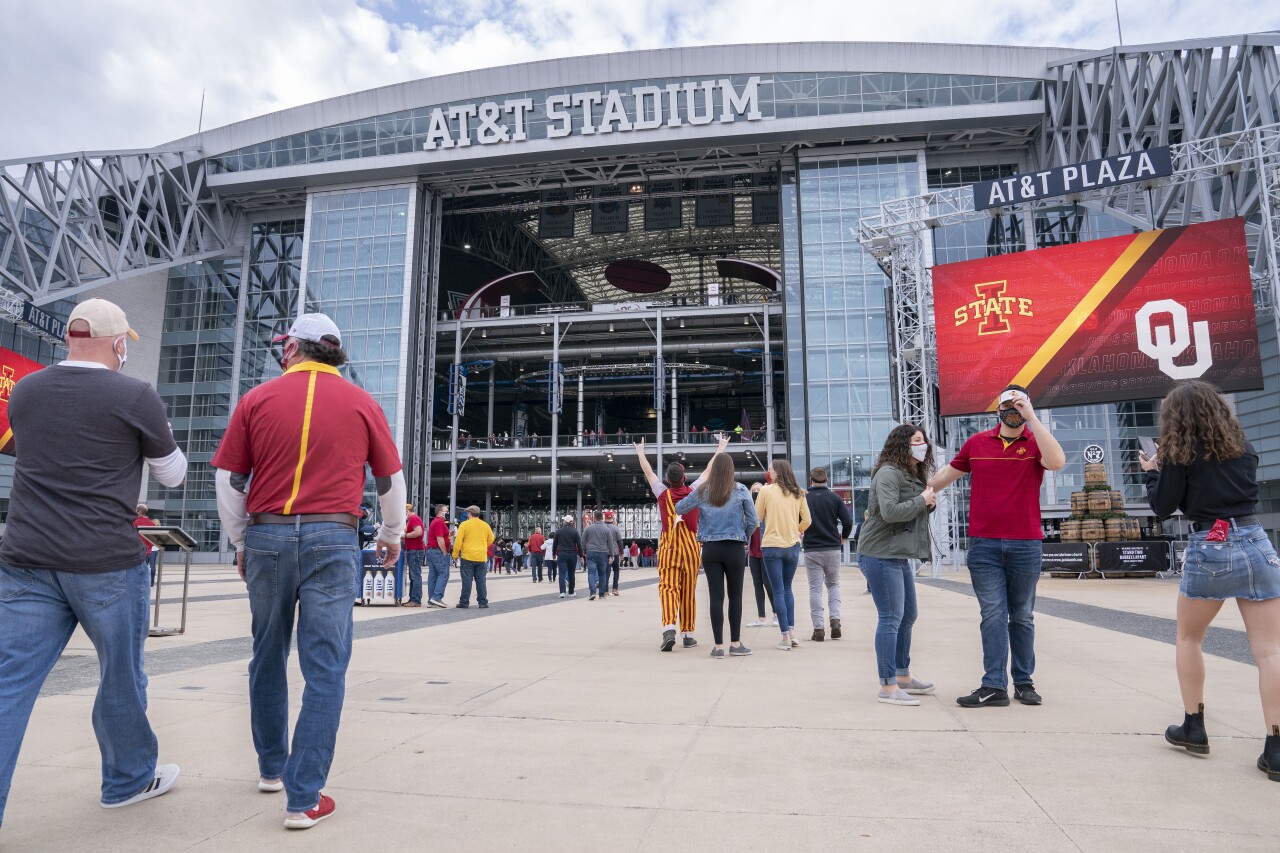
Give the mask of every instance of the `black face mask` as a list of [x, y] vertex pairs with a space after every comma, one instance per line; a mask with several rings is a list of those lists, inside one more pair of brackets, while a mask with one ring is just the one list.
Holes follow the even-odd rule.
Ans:
[[1001, 423], [1010, 428], [1016, 428], [1020, 427], [1025, 423], [1025, 419], [1016, 408], [1010, 408], [1006, 409], [998, 409], [997, 416]]

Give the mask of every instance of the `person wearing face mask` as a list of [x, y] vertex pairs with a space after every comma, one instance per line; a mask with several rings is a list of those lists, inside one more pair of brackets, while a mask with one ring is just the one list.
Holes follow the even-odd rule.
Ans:
[[867, 580], [879, 616], [874, 638], [879, 682], [878, 702], [915, 707], [921, 703], [915, 696], [933, 693], [934, 685], [915, 678], [910, 671], [912, 628], [917, 617], [916, 589], [910, 559], [928, 560], [932, 557], [928, 518], [937, 503], [934, 491], [925, 484], [932, 469], [932, 448], [923, 431], [907, 423], [891, 430], [873, 470], [867, 514], [858, 538], [859, 564]]
[[[241, 396], [213, 459], [219, 514], [224, 533], [236, 549], [237, 567], [247, 586], [253, 643], [249, 674], [251, 732], [258, 757], [258, 791], [286, 793], [284, 827], [305, 830], [336, 813], [334, 799], [322, 793], [333, 760], [353, 642], [352, 597], [361, 562], [357, 532], [367, 470], [372, 472], [383, 520], [376, 537], [383, 567], [396, 567], [406, 520], [406, 488], [399, 455], [383, 409], [371, 395], [342, 376], [338, 368], [348, 360], [337, 325], [323, 313], [303, 313], [275, 343], [282, 344], [284, 373]], [[288, 660], [296, 621], [298, 658], [306, 685], [290, 744]]]
[[930, 479], [929, 486], [937, 493], [967, 473], [971, 475], [968, 569], [981, 614], [981, 637], [985, 670], [980, 687], [956, 701], [961, 707], [1007, 706], [1010, 659], [1016, 698], [1025, 705], [1039, 705], [1043, 701], [1032, 680], [1035, 663], [1033, 609], [1042, 560], [1042, 532], [1039, 499], [1044, 470], [1057, 471], [1065, 467], [1065, 454], [1060, 444], [1037, 417], [1025, 388], [1009, 384], [997, 399], [998, 427], [970, 437], [953, 460]]
[[144, 462], [161, 485], [174, 488], [184, 481], [188, 464], [167, 422], [165, 406], [153, 386], [119, 373], [127, 358], [128, 339], [138, 339], [118, 305], [96, 297], [78, 304], [67, 320], [67, 360], [24, 377], [11, 389], [8, 412], [16, 453], [7, 525], [0, 551], [0, 822], [4, 811], [25, 730], [40, 689], [77, 626], [82, 627], [97, 651], [101, 675], [92, 719], [102, 758], [101, 804], [104, 809], [128, 806], [166, 793], [178, 780], [179, 766], [158, 763], [158, 742], [147, 716], [147, 677], [144, 670], [144, 642], [148, 633], [148, 550], [132, 527]]

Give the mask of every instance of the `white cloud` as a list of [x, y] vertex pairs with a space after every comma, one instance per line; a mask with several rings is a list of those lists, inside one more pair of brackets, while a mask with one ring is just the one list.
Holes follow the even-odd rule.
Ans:
[[[207, 89], [204, 126], [212, 127], [315, 100], [420, 77], [536, 59], [678, 45], [809, 40], [971, 42], [1105, 48], [1116, 42], [1113, 0], [1081, 0], [1059, 10], [1038, 0], [868, 3], [828, 0], [646, 0], [284, 0], [223, 0], [201, 3], [131, 0], [100, 2], [0, 0], [0, 105], [0, 159], [83, 149], [148, 147], [195, 131], [202, 89]], [[1165, 0], [1121, 0], [1125, 41], [1132, 44], [1280, 28], [1280, 5], [1262, 0], [1169, 3]]]

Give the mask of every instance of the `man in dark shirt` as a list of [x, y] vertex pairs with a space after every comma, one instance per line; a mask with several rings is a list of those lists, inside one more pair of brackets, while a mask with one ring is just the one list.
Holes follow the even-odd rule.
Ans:
[[571, 597], [575, 596], [575, 573], [581, 550], [581, 538], [573, 523], [573, 515], [564, 515], [562, 527], [555, 532], [552, 537], [559, 578], [559, 597], [563, 599], [567, 595]]
[[97, 649], [101, 676], [92, 718], [102, 757], [101, 806], [114, 809], [164, 794], [178, 779], [176, 764], [157, 764], [158, 742], [148, 720], [143, 651], [147, 635], [149, 584], [145, 549], [132, 525], [144, 459], [159, 482], [171, 488], [185, 480], [186, 458], [173, 439], [162, 400], [149, 384], [122, 375], [129, 339], [138, 340], [121, 308], [96, 297], [78, 305], [68, 318], [67, 360], [22, 378], [10, 393], [9, 416], [17, 455], [6, 534], [0, 549], [0, 821], [4, 810], [24, 733], [40, 689], [78, 624]]
[[810, 596], [810, 605], [813, 628], [812, 640], [822, 642], [825, 638], [823, 591], [825, 585], [830, 611], [832, 640], [841, 638], [841, 610], [840, 567], [842, 542], [847, 540], [853, 528], [851, 511], [841, 498], [827, 487], [828, 476], [825, 468], [817, 467], [811, 470], [809, 487], [806, 497], [812, 523], [804, 532], [802, 541]]

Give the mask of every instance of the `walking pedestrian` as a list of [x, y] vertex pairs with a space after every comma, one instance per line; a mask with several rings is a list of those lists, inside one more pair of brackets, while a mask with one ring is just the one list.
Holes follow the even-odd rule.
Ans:
[[809, 599], [813, 628], [812, 641], [822, 642], [825, 638], [823, 592], [825, 587], [830, 614], [831, 639], [841, 639], [841, 603], [840, 570], [843, 542], [847, 541], [853, 529], [852, 513], [844, 501], [827, 487], [828, 474], [825, 468], [815, 467], [810, 472], [809, 487], [806, 497], [811, 523], [803, 535], [802, 541], [809, 592]]
[[909, 561], [913, 559], [928, 560], [932, 557], [928, 517], [936, 505], [936, 496], [927, 483], [932, 470], [932, 448], [924, 431], [905, 423], [890, 431], [872, 474], [867, 520], [859, 534], [859, 564], [869, 584], [879, 618], [874, 636], [878, 675], [878, 702], [915, 707], [921, 703], [915, 696], [933, 693], [934, 685], [915, 678], [910, 671], [911, 634], [918, 612], [914, 576]]
[[[0, 806], [1, 822], [26, 729], [41, 687], [78, 626], [84, 629], [97, 654], [100, 672], [92, 720], [101, 753], [101, 806], [108, 809], [126, 806], [165, 794], [179, 779], [177, 764], [158, 764], [158, 742], [147, 716], [147, 677], [144, 670], [144, 642], [148, 634], [148, 555], [130, 523], [146, 461], [157, 482], [174, 488], [184, 481], [188, 464], [168, 425], [164, 404], [152, 386], [119, 373], [127, 359], [128, 339], [138, 340], [119, 306], [93, 297], [74, 307], [67, 323], [67, 360], [22, 377], [10, 390], [7, 412], [16, 450], [6, 527], [0, 549]], [[73, 799], [64, 777], [58, 796]]]
[[1280, 560], [1256, 514], [1259, 495], [1257, 472], [1259, 458], [1225, 399], [1209, 383], [1195, 380], [1180, 383], [1166, 396], [1160, 411], [1160, 440], [1155, 458], [1141, 455], [1150, 506], [1158, 518], [1168, 518], [1178, 509], [1193, 524], [1187, 547], [1177, 606], [1176, 668], [1185, 712], [1183, 724], [1166, 729], [1166, 741], [1196, 754], [1209, 754], [1210, 747], [1204, 717], [1204, 666], [1202, 646], [1207, 631], [1226, 599], [1235, 599], [1257, 667], [1266, 734], [1256, 766], [1273, 781], [1280, 781]]
[[[160, 548], [139, 535], [139, 539], [147, 550], [146, 562], [149, 569], [151, 586], [155, 587], [158, 557]], [[157, 526], [156, 522], [148, 516], [149, 508], [145, 503], [139, 503], [135, 508], [136, 517], [133, 522], [133, 527], [137, 529], [148, 527]]]
[[469, 608], [472, 585], [474, 581], [478, 607], [486, 610], [489, 606], [487, 591], [487, 565], [486, 556], [492, 554], [494, 546], [494, 536], [492, 528], [481, 516], [481, 510], [477, 505], [466, 507], [466, 518], [457, 528], [451, 555], [459, 562], [461, 582], [460, 599], [455, 608], [464, 609]]
[[570, 597], [575, 597], [576, 568], [581, 551], [581, 536], [573, 524], [573, 516], [568, 514], [563, 517], [563, 524], [552, 536], [552, 546], [559, 577], [559, 598], [566, 598], [566, 593]]
[[614, 597], [619, 595], [620, 568], [622, 556], [625, 552], [625, 548], [620, 531], [614, 522], [615, 516], [613, 510], [604, 510], [604, 524], [611, 529], [616, 537], [617, 551], [611, 555], [610, 564], [612, 571], [612, 586], [611, 593]]
[[440, 609], [448, 607], [444, 600], [445, 590], [449, 579], [451, 563], [451, 539], [448, 521], [449, 508], [447, 504], [438, 504], [428, 530], [428, 547], [426, 553], [426, 560], [429, 568], [427, 583], [428, 606]]
[[723, 631], [725, 594], [727, 589], [730, 638], [729, 654], [733, 656], [751, 655], [751, 649], [741, 642], [742, 591], [747, 545], [759, 522], [748, 488], [734, 481], [734, 467], [730, 455], [721, 453], [713, 457], [704, 481], [676, 504], [676, 512], [687, 513], [699, 510], [698, 539], [701, 544], [701, 561], [708, 585], [714, 646], [710, 657], [721, 660], [725, 656]]
[[[700, 549], [697, 539], [698, 510], [681, 515], [676, 509], [676, 504], [702, 483], [705, 473], [690, 486], [686, 482], [686, 471], [680, 462], [672, 462], [667, 466], [665, 482], [659, 480], [646, 458], [643, 439], [635, 446], [640, 465], [651, 490], [658, 502], [661, 524], [658, 553], [659, 592], [664, 633], [659, 651], [668, 652], [675, 647], [677, 623], [682, 635], [682, 646], [688, 648], [698, 645], [693, 633], [696, 622], [696, 582], [701, 562]], [[721, 441], [715, 455], [723, 454], [727, 442]]]
[[406, 503], [405, 508], [408, 517], [402, 542], [402, 550], [404, 554], [404, 561], [409, 577], [409, 595], [405, 607], [422, 607], [423, 585], [422, 571], [426, 557], [426, 530], [420, 516], [414, 512], [412, 503]]
[[811, 524], [805, 494], [798, 485], [791, 464], [783, 459], [774, 459], [766, 471], [767, 483], [756, 497], [757, 515], [765, 531], [762, 537], [762, 556], [766, 573], [773, 590], [773, 603], [778, 619], [781, 636], [777, 649], [788, 650], [799, 645], [794, 635], [795, 604], [791, 587], [799, 560], [801, 535]]
[[537, 527], [528, 541], [527, 549], [529, 554], [531, 574], [533, 582], [538, 583], [543, 581], [544, 547], [546, 541], [541, 527]]
[[588, 583], [591, 600], [607, 598], [610, 569], [610, 558], [621, 550], [621, 537], [616, 527], [611, 522], [612, 513], [607, 513], [608, 523], [604, 517], [597, 521], [589, 514], [584, 517], [585, 528], [583, 532], [581, 546], [586, 558]]
[[655, 550], [651, 544], [646, 543], [646, 544], [642, 552], [643, 563], [644, 567], [654, 567], [654, 562]]
[[[361, 565], [356, 531], [367, 466], [372, 470], [383, 516], [377, 540], [384, 567], [396, 566], [405, 522], [405, 484], [399, 456], [382, 408], [370, 394], [342, 377], [337, 368], [347, 361], [338, 327], [323, 313], [302, 314], [282, 338], [284, 375], [258, 386], [241, 397], [213, 460], [220, 517], [224, 532], [237, 550], [237, 566], [248, 587], [254, 652], [249, 667], [250, 710], [253, 738], [259, 761], [259, 790], [287, 792], [286, 828], [307, 829], [335, 813], [334, 799], [322, 793], [331, 766], [340, 720], [353, 634], [351, 599]], [[298, 658], [306, 685], [290, 746], [287, 664], [296, 617]]]
[[[758, 526], [751, 537], [748, 549], [748, 563], [752, 577], [756, 608], [758, 615], [752, 622], [748, 623], [748, 627], [763, 627], [771, 624], [765, 609], [766, 597], [769, 604], [769, 612], [773, 612], [772, 586], [768, 583], [763, 563], [763, 554], [761, 548], [763, 528]], [[761, 489], [761, 483], [753, 483], [750, 489], [753, 501]], [[776, 626], [778, 621], [775, 616], [771, 622]]]
[[514, 570], [517, 574], [523, 568], [524, 558], [524, 548], [520, 540], [517, 539], [512, 542], [511, 549], [512, 557], [511, 561]]
[[557, 561], [554, 552], [555, 545], [554, 530], [552, 536], [545, 539], [543, 543], [543, 559], [547, 574], [547, 581], [555, 583], [557, 579]]
[[638, 568], [638, 564], [641, 551], [637, 541], [633, 540], [630, 546], [627, 567], [633, 569]]
[[971, 472], [968, 566], [972, 585], [980, 606], [984, 672], [980, 687], [956, 701], [961, 707], [1009, 706], [1008, 673], [1011, 656], [1015, 698], [1026, 705], [1040, 705], [1043, 699], [1034, 687], [1034, 600], [1042, 562], [1042, 531], [1039, 499], [1044, 470], [1057, 471], [1065, 466], [1065, 455], [1059, 443], [1037, 417], [1025, 388], [1011, 384], [999, 395], [996, 415], [1000, 422], [998, 428], [978, 433], [967, 440], [955, 458], [931, 478], [928, 484], [936, 493]]

